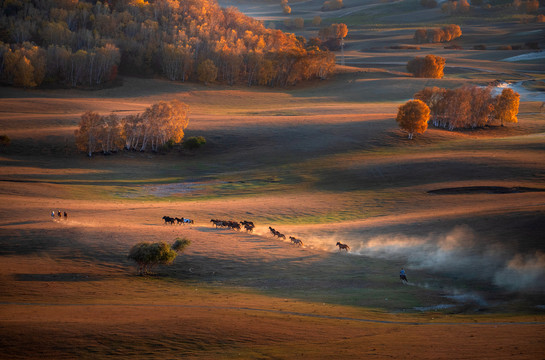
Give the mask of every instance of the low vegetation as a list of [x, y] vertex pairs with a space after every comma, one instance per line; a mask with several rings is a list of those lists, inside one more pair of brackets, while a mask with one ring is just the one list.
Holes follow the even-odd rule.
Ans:
[[197, 137], [191, 137], [184, 141], [183, 144], [183, 148], [189, 150], [195, 150], [205, 145], [206, 144], [206, 140], [204, 137], [200, 136], [195, 136]]
[[176, 239], [172, 246], [164, 242], [157, 242], [153, 243], [147, 242], [141, 242], [133, 246], [129, 252], [128, 259], [136, 262], [137, 266], [137, 270], [140, 275], [146, 275], [151, 274], [153, 268], [159, 265], [169, 265], [173, 263], [179, 253], [182, 253], [190, 244], [190, 240], [183, 238], [185, 239]]

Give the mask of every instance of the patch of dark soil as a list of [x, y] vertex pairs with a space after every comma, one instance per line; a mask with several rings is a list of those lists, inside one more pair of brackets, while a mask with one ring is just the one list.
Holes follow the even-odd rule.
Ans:
[[433, 194], [445, 195], [466, 194], [505, 194], [514, 193], [537, 192], [545, 192], [545, 189], [524, 187], [512, 187], [490, 186], [471, 186], [467, 187], [462, 187], [446, 188], [431, 190], [426, 193]]

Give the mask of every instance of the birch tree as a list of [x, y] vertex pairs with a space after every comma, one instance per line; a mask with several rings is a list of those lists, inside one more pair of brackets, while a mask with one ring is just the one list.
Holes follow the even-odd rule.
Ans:
[[79, 150], [87, 153], [90, 158], [93, 153], [97, 151], [98, 147], [101, 130], [101, 117], [97, 112], [87, 111], [81, 116], [80, 125], [79, 129], [75, 130], [76, 145]]
[[505, 122], [517, 123], [517, 116], [519, 109], [520, 95], [509, 88], [504, 88], [502, 92], [496, 99], [494, 111], [494, 120], [499, 121], [503, 127]]

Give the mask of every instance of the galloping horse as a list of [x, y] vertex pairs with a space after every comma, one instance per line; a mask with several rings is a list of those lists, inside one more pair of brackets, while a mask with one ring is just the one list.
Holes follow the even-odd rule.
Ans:
[[336, 245], [337, 246], [339, 247], [339, 251], [344, 250], [347, 252], [351, 249], [350, 248], [347, 244], [343, 244], [339, 242], [337, 242]]
[[304, 245], [302, 241], [301, 240], [291, 236], [289, 237], [292, 243], [299, 246], [303, 246]]

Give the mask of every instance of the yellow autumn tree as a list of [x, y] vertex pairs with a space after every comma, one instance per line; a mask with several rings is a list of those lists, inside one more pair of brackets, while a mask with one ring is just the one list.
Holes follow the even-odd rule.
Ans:
[[208, 59], [206, 59], [199, 64], [197, 70], [198, 75], [198, 79], [206, 84], [213, 82], [217, 79], [218, 69], [212, 60]]
[[422, 100], [411, 100], [400, 106], [397, 113], [396, 120], [402, 130], [407, 131], [409, 139], [412, 139], [414, 132], [418, 134], [423, 133], [427, 130], [428, 124], [430, 117], [430, 109]]
[[87, 153], [90, 158], [93, 153], [98, 150], [99, 141], [99, 137], [102, 130], [101, 127], [101, 117], [97, 112], [87, 111], [81, 116], [80, 125], [79, 129], [75, 130], [75, 135], [76, 145], [79, 150]]
[[505, 122], [517, 123], [517, 116], [519, 109], [520, 95], [509, 88], [505, 88], [502, 92], [496, 99], [496, 103], [494, 109], [494, 119], [500, 122], [503, 127]]
[[412, 73], [415, 77], [430, 78], [442, 78], [444, 75], [444, 67], [446, 62], [445, 58], [444, 58], [430, 54], [423, 58], [419, 57], [412, 59], [408, 62], [407, 67], [408, 72]]

